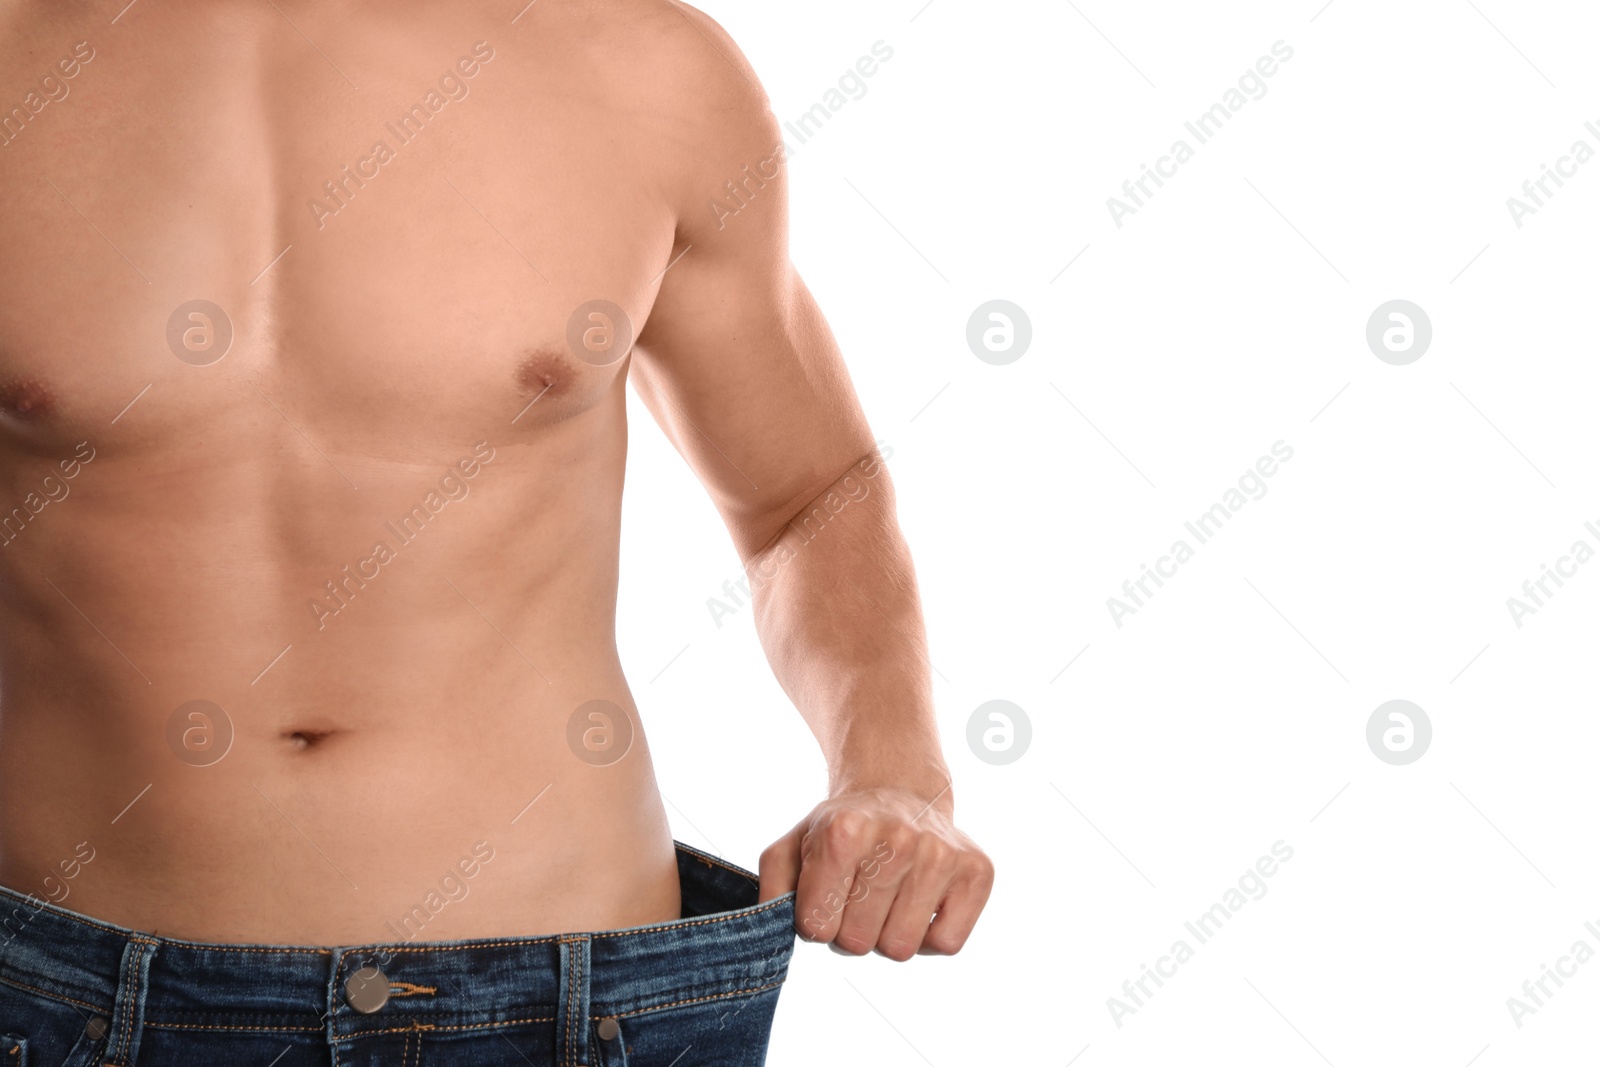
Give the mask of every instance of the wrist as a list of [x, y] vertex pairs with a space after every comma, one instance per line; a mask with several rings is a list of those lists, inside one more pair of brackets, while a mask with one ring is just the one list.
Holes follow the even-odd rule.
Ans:
[[952, 814], [954, 805], [952, 778], [942, 760], [933, 759], [916, 763], [887, 767], [848, 767], [830, 771], [829, 799], [872, 793], [897, 795], [915, 803], [919, 813], [929, 809], [938, 810], [948, 816]]

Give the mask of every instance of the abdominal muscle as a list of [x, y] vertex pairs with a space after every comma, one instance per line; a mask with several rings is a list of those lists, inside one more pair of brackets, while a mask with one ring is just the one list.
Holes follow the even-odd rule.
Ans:
[[[328, 945], [530, 935], [617, 928], [679, 917], [674, 849], [642, 731], [612, 641], [622, 437], [572, 425], [586, 458], [552, 465], [562, 444], [500, 443], [457, 500], [449, 498], [409, 544], [387, 526], [472, 450], [455, 443], [399, 470], [332, 456], [361, 486], [359, 498], [312, 455], [261, 447], [205, 468], [141, 461], [106, 447], [76, 475], [71, 495], [48, 506], [0, 555], [0, 885], [109, 922], [164, 936], [209, 941]], [[387, 563], [369, 562], [380, 539], [393, 550]], [[342, 577], [342, 605], [324, 583]], [[13, 933], [24, 915], [0, 918]]]

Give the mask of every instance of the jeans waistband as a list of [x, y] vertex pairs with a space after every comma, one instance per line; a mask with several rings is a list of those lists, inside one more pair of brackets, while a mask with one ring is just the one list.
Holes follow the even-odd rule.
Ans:
[[[456, 1030], [554, 1019], [580, 984], [588, 1002], [584, 1015], [617, 1017], [776, 986], [783, 981], [795, 942], [793, 893], [758, 905], [756, 875], [677, 842], [683, 918], [626, 929], [520, 938], [378, 943], [337, 947], [206, 943], [151, 935], [103, 922], [0, 886], [0, 981], [107, 1017], [130, 982], [137, 982], [143, 1026], [327, 1030], [331, 1039], [419, 1025]], [[375, 1010], [359, 1011], [350, 1002], [350, 979], [364, 967], [377, 967], [388, 996]], [[371, 992], [356, 1003], [371, 1008]]]

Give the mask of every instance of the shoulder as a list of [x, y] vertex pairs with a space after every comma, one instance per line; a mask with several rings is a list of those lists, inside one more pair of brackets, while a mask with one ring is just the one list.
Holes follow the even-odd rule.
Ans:
[[652, 112], [669, 111], [687, 118], [766, 110], [766, 98], [753, 68], [727, 31], [705, 12], [675, 0], [538, 0], [517, 17], [515, 49], [553, 74], [560, 74], [576, 92], [594, 90], [613, 98], [647, 106]]
[[539, 0], [519, 22], [519, 36], [571, 88], [551, 102], [591, 109], [599, 132], [628, 138], [639, 165], [674, 207], [703, 212], [705, 199], [727, 179], [737, 178], [745, 164], [753, 167], [773, 154], [780, 141], [778, 124], [755, 69], [728, 31], [704, 11], [676, 0]]

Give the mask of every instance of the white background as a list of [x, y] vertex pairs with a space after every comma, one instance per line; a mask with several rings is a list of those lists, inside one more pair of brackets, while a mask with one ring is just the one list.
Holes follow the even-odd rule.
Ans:
[[[1593, 256], [1600, 160], [1589, 163], [1519, 229], [1505, 203], [1600, 121], [1594, 45], [1600, 22], [1590, 5], [1482, 1], [1183, 4], [811, 1], [792, 6], [706, 0], [755, 65], [781, 118], [798, 118], [880, 39], [895, 55], [791, 162], [795, 261], [831, 320], [892, 471], [927, 607], [939, 711], [961, 822], [997, 862], [993, 900], [965, 951], [950, 959], [853, 959], [801, 944], [780, 1004], [770, 1062], [918, 1064], [1561, 1064], [1593, 1061], [1600, 960], [1584, 966], [1518, 1028], [1505, 1002], [1581, 939], [1600, 952], [1600, 871], [1593, 846], [1594, 658], [1600, 562], [1590, 563], [1517, 628], [1505, 602], [1597, 523]], [[678, 836], [745, 865], [823, 796], [824, 769], [813, 740], [767, 671], [746, 607], [717, 629], [705, 604], [740, 565], [706, 497], [636, 402], [624, 541], [621, 644]], [[1121, 629], [1105, 606], [1280, 439], [1294, 458]], [[1278, 840], [1295, 850], [1266, 886], [1119, 1028], [1106, 1003], [1160, 955]], [[1019, 303], [1032, 319], [1032, 347], [1008, 367], [981, 363], [964, 341], [967, 316], [994, 297]], [[1418, 762], [1391, 767], [1367, 748], [1366, 722], [1379, 703], [1399, 697], [1425, 708], [1435, 736]], [[1392, 367], [1367, 349], [1365, 324], [1377, 305], [1398, 297], [1422, 306], [1435, 334], [1421, 360]], [[991, 767], [966, 747], [968, 715], [997, 697], [1026, 709], [1034, 740], [1016, 763]], [[1279, 39], [1295, 53], [1212, 141], [1198, 146], [1182, 125], [1212, 106]], [[1105, 201], [1182, 136], [1197, 154], [1119, 229]]]

